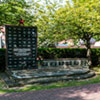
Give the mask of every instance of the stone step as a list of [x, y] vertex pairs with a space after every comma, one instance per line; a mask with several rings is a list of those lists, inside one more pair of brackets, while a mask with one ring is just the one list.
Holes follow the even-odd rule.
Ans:
[[41, 84], [54, 82], [61, 81], [65, 81], [63, 80], [67, 81], [72, 80], [77, 80], [90, 78], [96, 75], [95, 74], [94, 72], [90, 72], [85, 74], [80, 75], [70, 76], [65, 76], [67, 75], [63, 76], [51, 77], [45, 77], [35, 78], [31, 79], [33, 78], [29, 79], [15, 80], [15, 84], [13, 83], [14, 84], [9, 84], [9, 87], [18, 86], [22, 86], [28, 84], [37, 84], [35, 83]]
[[28, 72], [24, 73], [26, 72], [13, 71], [11, 77], [12, 77], [17, 80], [27, 79], [36, 78], [50, 77], [56, 77], [60, 76], [64, 76], [68, 75], [66, 76], [80, 75], [85, 74], [90, 72], [90, 70], [88, 69], [84, 70], [80, 69], [75, 69], [73, 70], [64, 70], [50, 71], [42, 71], [38, 72], [40, 71], [34, 72]]
[[16, 80], [17, 83], [21, 84], [25, 85], [23, 84], [27, 84], [40, 83], [47, 83], [59, 81], [66, 80], [66, 81], [71, 80], [76, 80], [89, 78], [94, 76], [96, 74], [93, 72], [89, 72], [89, 73], [82, 75], [69, 76], [65, 76], [51, 77], [43, 77], [30, 79], [25, 79], [18, 81], [20, 80]]

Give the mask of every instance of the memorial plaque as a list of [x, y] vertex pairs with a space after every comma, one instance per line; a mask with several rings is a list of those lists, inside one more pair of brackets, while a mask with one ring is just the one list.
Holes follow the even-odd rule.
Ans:
[[13, 26], [7, 25], [5, 26], [6, 32], [6, 41], [7, 55], [7, 59], [6, 64], [8, 69], [32, 69], [37, 68], [37, 62], [36, 60], [37, 56], [36, 52], [37, 53], [37, 28], [35, 27], [31, 27], [17, 26]]

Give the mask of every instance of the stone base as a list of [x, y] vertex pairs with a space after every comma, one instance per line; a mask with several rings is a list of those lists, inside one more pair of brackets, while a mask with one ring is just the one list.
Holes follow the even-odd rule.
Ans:
[[54, 69], [41, 69], [25, 70], [7, 71], [6, 73], [6, 77], [8, 77], [8, 81], [9, 81], [11, 82], [7, 82], [7, 78], [5, 81], [8, 85], [10, 87], [24, 85], [28, 84], [41, 83], [47, 83], [59, 81], [65, 80], [69, 81], [67, 80], [73, 80], [84, 79], [89, 78], [95, 75], [95, 73], [90, 71], [89, 69], [56, 69], [52, 68]]

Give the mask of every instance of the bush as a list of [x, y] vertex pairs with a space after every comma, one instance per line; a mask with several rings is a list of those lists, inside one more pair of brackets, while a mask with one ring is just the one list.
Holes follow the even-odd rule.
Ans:
[[91, 54], [92, 62], [93, 66], [98, 65], [100, 64], [100, 48], [93, 48]]
[[86, 49], [79, 48], [81, 49], [77, 48], [39, 48], [38, 51], [38, 55], [43, 57], [45, 59], [49, 59], [62, 58], [86, 58]]
[[[86, 55], [86, 49], [84, 48], [39, 48], [38, 51], [38, 56], [42, 56], [42, 58], [47, 59], [63, 58], [87, 58]], [[98, 66], [96, 65], [100, 64], [100, 48], [93, 48], [91, 49], [92, 51], [91, 50], [92, 54], [91, 52], [92, 61], [93, 66]]]

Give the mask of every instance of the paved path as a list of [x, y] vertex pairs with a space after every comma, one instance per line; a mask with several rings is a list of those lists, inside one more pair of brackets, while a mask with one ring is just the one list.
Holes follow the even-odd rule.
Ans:
[[55, 89], [43, 90], [36, 91], [26, 92], [20, 92], [12, 93], [0, 94], [0, 100], [100, 100], [100, 83], [98, 84], [87, 85], [76, 87], [60, 88]]

